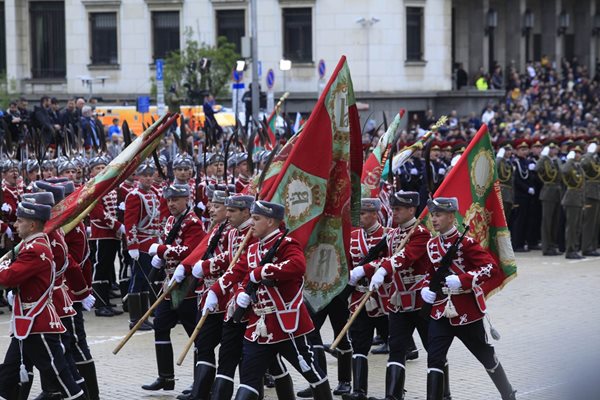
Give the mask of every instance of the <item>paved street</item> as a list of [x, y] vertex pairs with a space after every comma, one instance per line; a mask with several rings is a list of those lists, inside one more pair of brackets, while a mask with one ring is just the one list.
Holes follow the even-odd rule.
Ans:
[[[596, 292], [600, 286], [600, 259], [568, 261], [561, 257], [542, 257], [539, 252], [532, 252], [518, 257], [519, 276], [488, 303], [490, 313], [494, 326], [503, 337], [494, 344], [510, 380], [518, 391], [518, 399], [567, 399], [578, 400], [597, 398], [597, 396], [575, 393], [574, 388], [584, 392], [586, 385], [600, 385], [597, 381], [598, 369], [600, 362], [600, 306]], [[136, 334], [118, 355], [113, 355], [112, 350], [127, 331], [127, 319], [125, 315], [118, 318], [97, 318], [88, 312], [87, 323], [88, 337], [98, 370], [102, 399], [172, 399], [192, 382], [192, 357], [188, 356], [184, 365], [176, 368], [178, 391], [153, 393], [143, 391], [140, 386], [153, 380], [156, 374], [152, 332]], [[453, 399], [485, 400], [500, 398], [485, 371], [458, 340], [453, 345], [449, 355], [451, 383]], [[421, 351], [419, 359], [409, 363], [407, 370], [406, 399], [425, 399], [426, 363], [425, 353]], [[370, 356], [370, 372], [369, 395], [383, 396], [386, 356]], [[182, 329], [178, 328], [172, 336], [176, 356], [180, 353], [186, 338]], [[328, 356], [329, 375], [333, 385], [337, 382], [335, 360]], [[302, 378], [294, 372], [295, 389], [305, 388]], [[0, 327], [8, 330], [9, 316], [0, 315]], [[326, 322], [324, 337], [332, 341], [332, 331]], [[5, 336], [0, 342], [0, 351], [4, 353], [9, 339]], [[276, 399], [274, 390], [267, 389], [266, 399]], [[39, 387], [37, 379], [32, 394], [38, 395]]]

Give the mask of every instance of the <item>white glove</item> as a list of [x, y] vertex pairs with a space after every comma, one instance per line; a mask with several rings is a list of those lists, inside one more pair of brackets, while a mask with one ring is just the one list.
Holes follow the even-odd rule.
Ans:
[[236, 303], [239, 307], [243, 308], [247, 308], [250, 304], [251, 300], [249, 295], [244, 292], [243, 292], [239, 294], [236, 299]]
[[9, 213], [10, 213], [11, 209], [11, 206], [9, 204], [5, 203], [3, 203], [0, 209], [4, 212]]
[[356, 285], [360, 279], [362, 279], [365, 275], [364, 267], [362, 266], [358, 266], [350, 271], [350, 274], [349, 285], [353, 286], [357, 286]]
[[262, 277], [260, 276], [256, 277], [256, 270], [254, 270], [250, 272], [250, 280], [254, 283], [259, 283], [262, 279]]
[[91, 235], [91, 228], [92, 227], [88, 226], [86, 228], [86, 234], [89, 238]]
[[534, 195], [535, 193], [535, 189], [532, 187], [531, 186], [528, 190], [528, 192], [530, 195]]
[[536, 165], [535, 163], [531, 163], [528, 165], [528, 169], [531, 171], [534, 171], [536, 169]]
[[124, 224], [123, 226], [122, 224], [119, 228], [119, 233], [122, 235], [124, 235], [126, 232]]
[[540, 155], [543, 156], [548, 156], [550, 151], [550, 148], [547, 146], [545, 146], [541, 152]]
[[410, 169], [410, 174], [413, 175], [418, 175], [418, 171], [416, 167], [415, 169], [414, 167]]
[[421, 296], [424, 301], [429, 304], [433, 304], [435, 302], [436, 298], [436, 293], [432, 292], [429, 288], [430, 287], [424, 287], [421, 291]]
[[124, 211], [125, 211], [125, 204], [124, 202], [120, 202], [118, 206], [119, 210]]
[[203, 314], [205, 314], [209, 312], [213, 312], [217, 309], [218, 305], [218, 299], [216, 294], [211, 290], [210, 289], [207, 293], [203, 309]]
[[86, 311], [90, 311], [94, 305], [96, 300], [94, 296], [91, 294], [89, 294], [86, 298], [81, 301], [83, 307]]
[[439, 168], [438, 173], [440, 175], [444, 175], [446, 173], [446, 169], [444, 168]]
[[504, 158], [505, 152], [505, 151], [504, 147], [503, 147], [499, 149], [497, 153], [496, 158]]
[[450, 166], [453, 167], [457, 164], [460, 159], [461, 156], [462, 155], [458, 154], [456, 155], [452, 158]]
[[151, 256], [155, 256], [157, 253], [157, 252], [159, 245], [158, 243], [153, 243], [150, 247], [148, 252]]
[[587, 149], [587, 153], [595, 153], [597, 150], [597, 144], [595, 143], [590, 143]]
[[11, 228], [8, 226], [5, 233], [6, 233], [7, 237], [11, 240], [14, 240], [14, 235]]
[[9, 291], [7, 294], [7, 300], [8, 304], [12, 307], [14, 306], [14, 295], [13, 291]]
[[571, 159], [575, 159], [575, 152], [573, 151], [571, 151], [567, 154], [566, 159], [570, 160]]
[[371, 279], [369, 289], [371, 291], [377, 291], [382, 284], [384, 283], [385, 276], [387, 275], [387, 271], [383, 268], [379, 268], [375, 273]]
[[157, 269], [161, 269], [164, 264], [164, 261], [156, 255], [154, 256], [153, 257], [151, 263], [152, 267]]
[[176, 268], [173, 274], [173, 278], [177, 283], [181, 283], [184, 279], [186, 274], [185, 273], [185, 269], [183, 265], [179, 264]]
[[193, 276], [199, 279], [203, 277], [204, 275], [202, 267], [202, 261], [204, 260], [200, 260], [193, 266], [192, 273]]
[[135, 249], [136, 250], [128, 250], [128, 252], [131, 258], [135, 260], [138, 260], [139, 258], [139, 250]]
[[451, 289], [455, 290], [460, 288], [461, 286], [461, 282], [458, 276], [456, 275], [450, 275], [445, 278], [446, 286]]

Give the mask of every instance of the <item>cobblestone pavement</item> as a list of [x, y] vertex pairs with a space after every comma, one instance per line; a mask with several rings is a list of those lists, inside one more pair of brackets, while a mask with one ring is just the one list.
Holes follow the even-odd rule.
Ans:
[[[494, 326], [502, 336], [500, 341], [493, 343], [510, 380], [517, 390], [519, 399], [555, 399], [584, 400], [598, 398], [598, 369], [600, 362], [600, 306], [596, 292], [600, 286], [600, 259], [568, 261], [561, 257], [542, 257], [538, 251], [518, 256], [519, 276], [489, 301], [488, 306]], [[102, 399], [146, 399], [163, 400], [172, 399], [192, 382], [192, 356], [188, 356], [183, 366], [176, 368], [177, 382], [176, 391], [154, 393], [143, 391], [140, 386], [153, 380], [156, 374], [152, 332], [137, 333], [117, 356], [113, 355], [112, 350], [127, 331], [127, 317], [97, 318], [91, 313], [86, 314], [88, 338], [97, 365]], [[484, 369], [460, 342], [456, 340], [449, 353], [451, 387], [454, 400], [483, 400], [500, 398]], [[420, 352], [418, 360], [410, 362], [407, 367], [406, 400], [425, 399], [426, 355], [415, 334]], [[384, 388], [386, 356], [370, 355], [369, 396], [383, 396]], [[180, 326], [172, 334], [175, 356], [179, 354], [187, 338]], [[328, 356], [329, 375], [333, 386], [337, 382], [335, 360]], [[305, 388], [304, 380], [294, 371], [294, 381], [297, 390]], [[9, 315], [0, 315], [0, 329], [8, 329]], [[327, 322], [324, 328], [324, 340], [332, 341], [332, 331]], [[9, 341], [6, 335], [0, 342], [0, 351], [4, 352]], [[274, 389], [266, 389], [266, 399], [276, 399]], [[37, 379], [32, 392], [32, 397], [40, 391]]]

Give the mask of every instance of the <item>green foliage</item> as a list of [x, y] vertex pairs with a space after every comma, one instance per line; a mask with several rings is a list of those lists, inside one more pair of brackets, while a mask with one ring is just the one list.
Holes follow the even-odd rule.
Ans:
[[[216, 46], [210, 46], [204, 43], [200, 44], [192, 38], [192, 29], [188, 27], [185, 32], [185, 49], [172, 53], [165, 59], [163, 73], [165, 92], [169, 92], [170, 86], [175, 85], [178, 97], [182, 100], [182, 104], [202, 104], [205, 91], [213, 93], [216, 97], [226, 95], [227, 85], [236, 62], [240, 57], [235, 49], [235, 45], [227, 41], [226, 37], [219, 37]], [[200, 64], [203, 57], [211, 61], [210, 70], [201, 72]], [[156, 82], [153, 76], [151, 93], [154, 98], [156, 95]]]
[[9, 93], [8, 86], [8, 82], [6, 74], [4, 72], [0, 73], [0, 109], [3, 110], [7, 109], [11, 98]]

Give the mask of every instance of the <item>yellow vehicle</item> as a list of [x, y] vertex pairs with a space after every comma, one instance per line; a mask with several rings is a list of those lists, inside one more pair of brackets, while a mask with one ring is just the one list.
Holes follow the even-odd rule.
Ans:
[[[138, 113], [135, 106], [97, 106], [95, 110], [98, 116], [98, 119], [102, 122], [104, 126], [111, 126], [114, 118], [119, 118], [119, 126], [126, 120], [132, 133], [140, 135], [143, 130], [142, 123], [149, 125], [152, 123], [152, 118], [158, 119], [157, 106], [150, 106], [150, 111], [144, 114]], [[181, 106], [180, 109], [184, 118], [189, 120], [189, 125], [193, 132], [204, 125], [205, 116], [203, 112], [202, 106]], [[219, 106], [215, 106], [215, 111], [220, 111], [215, 113], [215, 118], [221, 127], [226, 127], [235, 126], [235, 116], [233, 112]]]

